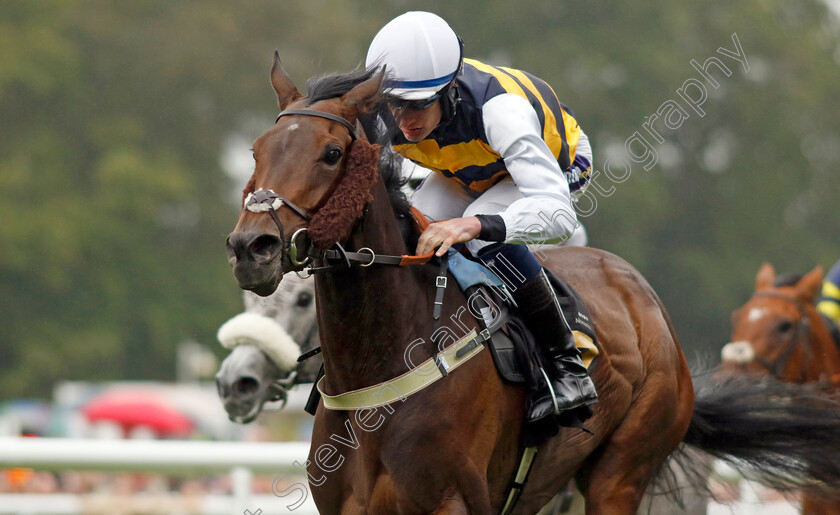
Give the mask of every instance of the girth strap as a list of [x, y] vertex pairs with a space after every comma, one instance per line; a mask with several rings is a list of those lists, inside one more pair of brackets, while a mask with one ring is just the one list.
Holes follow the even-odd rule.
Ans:
[[539, 447], [523, 447], [520, 452], [518, 465], [508, 486], [508, 492], [505, 503], [499, 513], [502, 515], [506, 515], [512, 512], [526, 484], [530, 472], [533, 466], [534, 460]]

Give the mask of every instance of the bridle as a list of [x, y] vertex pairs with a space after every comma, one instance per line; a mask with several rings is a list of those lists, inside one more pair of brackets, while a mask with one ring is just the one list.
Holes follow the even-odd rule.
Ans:
[[[320, 267], [311, 267], [307, 269], [308, 275], [339, 269], [345, 269], [355, 265], [366, 267], [376, 264], [400, 266], [428, 263], [435, 252], [422, 256], [399, 256], [377, 255], [372, 249], [365, 247], [355, 252], [346, 251], [337, 241], [332, 249], [324, 251], [315, 249], [310, 246], [299, 244], [299, 239], [305, 235], [307, 228], [301, 228], [294, 232], [284, 248], [292, 266], [304, 268], [314, 259], [319, 259], [337, 264]], [[270, 189], [260, 189], [248, 194], [243, 204], [243, 209], [256, 213], [267, 212], [275, 223], [282, 237], [284, 230], [276, 211], [284, 205], [309, 223], [315, 213], [310, 212]], [[283, 116], [297, 115], [323, 118], [342, 125], [350, 131], [351, 143], [363, 138], [363, 132], [355, 125], [343, 117], [314, 109], [293, 109], [280, 112], [275, 123]]]
[[[286, 198], [269, 189], [261, 189], [247, 195], [242, 209], [247, 209], [253, 212], [269, 212], [282, 234], [282, 228], [279, 219], [276, 214], [276, 209], [284, 205], [288, 207], [307, 221], [311, 221], [312, 214]], [[360, 137], [357, 127], [344, 118], [330, 113], [309, 109], [293, 109], [280, 112], [275, 120], [276, 124], [281, 117], [291, 115], [300, 115], [317, 117], [326, 119], [341, 124], [347, 128], [351, 137], [351, 144]]]
[[[785, 345], [782, 352], [776, 359], [772, 361], [757, 355], [755, 357], [755, 361], [768, 370], [772, 376], [778, 379], [784, 367], [790, 359], [797, 345], [801, 340], [803, 335], [807, 335], [808, 330], [810, 323], [807, 312], [799, 301], [792, 297], [781, 293], [769, 291], [762, 291], [753, 293], [752, 297], [765, 297], [781, 299], [795, 306], [800, 314], [795, 330], [790, 336], [789, 340]], [[806, 351], [811, 351], [806, 344], [804, 347]], [[800, 375], [804, 372], [800, 370]], [[808, 342], [807, 337], [804, 341]]]
[[[314, 259], [322, 259], [328, 265], [305, 269], [309, 275], [318, 273], [351, 268], [354, 264], [363, 267], [368, 267], [375, 264], [396, 266], [419, 265], [428, 263], [435, 254], [435, 249], [422, 256], [413, 256], [377, 255], [371, 248], [365, 247], [355, 252], [347, 252], [338, 241], [334, 243], [334, 248], [323, 251], [304, 246], [303, 252], [298, 247], [298, 238], [306, 232], [307, 228], [300, 228], [293, 234], [284, 250], [288, 252], [291, 263], [296, 266], [305, 267]], [[282, 238], [284, 231], [276, 210], [285, 205], [307, 221], [311, 221], [313, 215], [270, 189], [260, 189], [248, 195], [242, 208], [256, 213], [268, 212], [277, 226]], [[433, 310], [434, 332], [440, 328], [444, 292], [447, 285], [448, 256], [444, 255], [440, 260], [440, 269], [435, 281], [435, 297]], [[359, 137], [360, 133], [352, 123], [342, 117], [313, 109], [295, 109], [281, 112], [276, 119], [288, 115], [296, 115], [320, 117], [340, 124], [347, 128], [354, 143]], [[446, 367], [438, 358], [438, 347], [433, 345], [432, 356], [443, 377], [447, 375]], [[424, 229], [429, 224], [421, 213], [412, 207], [411, 211], [420, 229]], [[299, 357], [299, 362], [320, 351], [320, 347]], [[490, 338], [489, 333], [485, 330], [479, 335], [482, 341]]]

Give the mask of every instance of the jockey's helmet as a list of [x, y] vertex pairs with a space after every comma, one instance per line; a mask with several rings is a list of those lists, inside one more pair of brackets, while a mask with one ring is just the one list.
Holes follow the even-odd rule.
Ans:
[[385, 94], [390, 97], [407, 101], [429, 100], [436, 99], [446, 91], [462, 67], [462, 42], [445, 20], [432, 13], [420, 11], [411, 11], [394, 18], [381, 29], [374, 38], [369, 48], [366, 60], [366, 67], [384, 66], [388, 77], [385, 84]]

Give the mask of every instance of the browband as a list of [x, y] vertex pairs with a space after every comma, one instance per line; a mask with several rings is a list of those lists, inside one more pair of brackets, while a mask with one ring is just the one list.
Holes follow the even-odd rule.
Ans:
[[320, 117], [342, 124], [350, 131], [351, 138], [354, 140], [359, 139], [359, 135], [355, 126], [350, 122], [342, 117], [321, 111], [309, 109], [293, 109], [280, 112], [275, 122], [279, 121], [280, 117], [288, 115], [300, 115]]

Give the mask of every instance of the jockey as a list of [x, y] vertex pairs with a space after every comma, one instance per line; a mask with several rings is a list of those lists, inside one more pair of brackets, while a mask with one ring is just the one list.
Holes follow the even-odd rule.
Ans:
[[384, 26], [371, 42], [366, 61], [367, 68], [385, 67], [385, 98], [399, 128], [390, 141], [395, 151], [409, 160], [432, 171], [412, 196], [412, 204], [434, 222], [421, 234], [416, 251], [419, 256], [439, 247], [435, 255], [443, 256], [452, 245], [462, 243], [475, 256], [483, 260], [504, 280], [548, 359], [548, 389], [531, 399], [526, 418], [531, 421], [598, 401], [595, 388], [580, 357], [558, 301], [542, 267], [528, 249], [527, 244], [555, 244], [569, 239], [579, 226], [571, 202], [570, 190], [578, 190], [589, 177], [592, 157], [588, 138], [578, 125], [571, 110], [559, 102], [551, 88], [540, 79], [519, 70], [497, 67], [463, 57], [461, 40], [443, 19], [429, 12], [405, 12]]
[[818, 311], [833, 322], [836, 327], [840, 327], [840, 261], [838, 261], [829, 271], [824, 280], [822, 285], [821, 296], [817, 305]]

